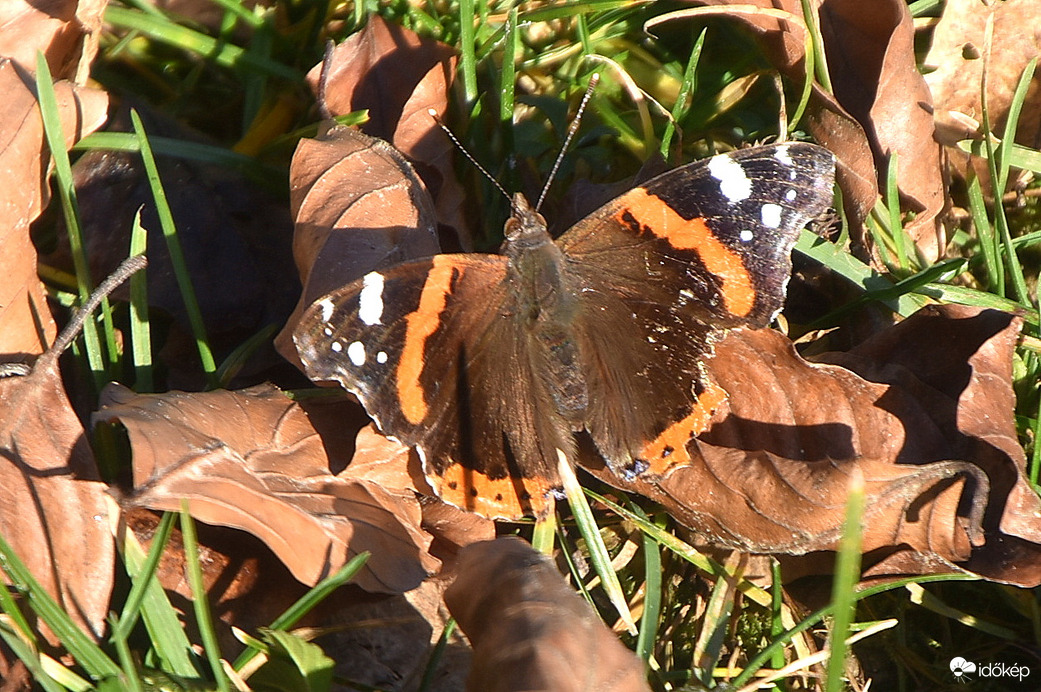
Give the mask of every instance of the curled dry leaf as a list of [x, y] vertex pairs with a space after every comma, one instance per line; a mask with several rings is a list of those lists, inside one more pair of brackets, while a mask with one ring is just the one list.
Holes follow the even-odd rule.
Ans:
[[[463, 191], [454, 173], [453, 158], [455, 151], [452, 143], [440, 130], [428, 111], [432, 109], [443, 118], [447, 109], [448, 91], [455, 73], [456, 57], [450, 46], [422, 37], [399, 25], [388, 22], [378, 15], [371, 15], [366, 26], [335, 49], [326, 91], [326, 104], [333, 114], [338, 115], [360, 110], [369, 110], [369, 121], [362, 126], [362, 131], [391, 143], [414, 163], [431, 192], [441, 224], [454, 229], [455, 235], [464, 247], [469, 244], [469, 230], [461, 209]], [[308, 78], [312, 85], [317, 85], [321, 69], [320, 64], [309, 73]]]
[[77, 84], [84, 84], [99, 41], [103, 13], [107, 2], [103, 0], [6, 0], [0, 4], [0, 56], [13, 59], [25, 66], [35, 65], [37, 51], [43, 52], [53, 77], [74, 78]]
[[564, 692], [648, 690], [641, 661], [618, 641], [583, 600], [564, 580], [553, 563], [520, 539], [511, 537], [471, 544], [460, 552], [457, 578], [445, 593], [445, 602], [474, 647], [473, 662], [466, 689], [486, 691], [553, 690]]
[[[943, 15], [935, 29], [931, 47], [925, 59], [925, 66], [933, 70], [924, 76], [934, 99], [938, 138], [946, 145], [953, 146], [958, 140], [979, 137], [982, 129], [982, 100], [983, 73], [986, 68], [987, 109], [991, 125], [996, 134], [1003, 131], [1015, 88], [1028, 62], [1041, 53], [1041, 34], [1036, 30], [1041, 23], [1041, 5], [1031, 0], [1008, 0], [998, 3], [985, 3], [974, 0], [950, 0], [945, 4]], [[1041, 92], [1036, 88], [1039, 77], [1035, 74], [1034, 87], [1029, 91], [1021, 113], [1016, 135], [1017, 141], [1035, 147], [1041, 124]], [[970, 156], [952, 148], [949, 152], [956, 168], [964, 174]], [[990, 179], [983, 161], [976, 171], [984, 182]], [[992, 23], [992, 39], [989, 47], [985, 39], [988, 23]]]
[[[729, 407], [710, 430], [693, 442], [701, 458], [691, 467], [680, 469], [656, 485], [641, 484], [637, 489], [660, 501], [678, 519], [712, 541], [754, 552], [802, 553], [834, 549], [842, 526], [849, 474], [855, 467], [863, 474], [868, 498], [863, 549], [885, 555], [903, 554], [879, 569], [916, 572], [911, 562], [926, 571], [968, 570], [995, 580], [1033, 586], [1041, 582], [1041, 503], [1024, 478], [1025, 458], [1017, 442], [1012, 414], [1011, 359], [1020, 320], [1002, 312], [946, 306], [926, 309], [851, 352], [831, 356], [832, 364], [812, 364], [801, 359], [783, 336], [769, 330], [731, 332], [717, 346], [709, 371], [730, 396]], [[1021, 563], [1009, 564], [1008, 541], [1016, 540]]]
[[932, 98], [925, 80], [917, 68], [914, 46], [914, 29], [908, 5], [901, 0], [887, 0], [865, 3], [854, 0], [829, 0], [820, 6], [820, 26], [835, 98], [862, 126], [868, 135], [882, 188], [892, 156], [896, 158], [901, 210], [914, 213], [913, 219], [905, 224], [904, 229], [915, 242], [922, 256], [932, 263], [943, 255], [947, 242], [940, 216], [947, 202], [940, 147], [934, 138]]
[[[42, 353], [55, 336], [54, 323], [47, 306], [42, 285], [37, 277], [36, 252], [29, 236], [29, 224], [39, 216], [50, 194], [47, 180], [49, 157], [41, 154], [46, 151], [43, 128], [32, 77], [14, 61], [0, 58], [0, 93], [4, 94], [0, 109], [0, 141], [4, 141], [0, 171], [0, 277], [0, 354], [34, 355]], [[68, 147], [105, 121], [108, 98], [103, 92], [75, 87], [67, 82], [58, 82], [55, 86], [59, 112]]]
[[0, 533], [45, 589], [75, 621], [98, 637], [103, 631], [114, 576], [115, 552], [108, 519], [112, 504], [107, 485], [99, 481], [94, 459], [82, 427], [66, 395], [55, 360], [48, 359], [26, 376], [13, 376], [0, 379], [0, 484], [4, 498], [0, 505]]
[[293, 253], [304, 288], [299, 303], [276, 340], [279, 352], [291, 362], [298, 363], [292, 333], [303, 311], [321, 296], [370, 271], [409, 259], [436, 254], [440, 250], [437, 239], [437, 216], [425, 186], [403, 155], [386, 142], [345, 127], [335, 126], [314, 140], [301, 140], [294, 155], [290, 173], [292, 210], [295, 220]]
[[263, 540], [301, 582], [312, 585], [364, 550], [372, 551], [371, 558], [355, 582], [368, 591], [398, 593], [412, 589], [439, 566], [427, 552], [431, 538], [420, 530], [421, 511], [411, 489], [380, 484], [364, 478], [330, 473], [330, 455], [342, 453], [334, 437], [328, 441], [302, 408], [272, 386], [260, 386], [237, 392], [219, 391], [198, 394], [175, 392], [156, 395], [137, 395], [122, 386], [110, 385], [103, 393], [103, 406], [94, 421], [120, 422], [127, 428], [133, 453], [134, 488], [128, 502], [157, 510], [179, 510], [182, 497], [188, 500], [192, 515], [203, 522], [245, 530]]

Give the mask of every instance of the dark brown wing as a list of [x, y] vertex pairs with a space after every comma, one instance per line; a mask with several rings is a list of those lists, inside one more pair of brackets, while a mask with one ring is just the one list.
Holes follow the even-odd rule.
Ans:
[[526, 515], [543, 515], [559, 485], [555, 467], [546, 463], [543, 448], [571, 444], [570, 433], [564, 441], [554, 429], [552, 419], [540, 414], [536, 403], [545, 397], [538, 392], [524, 335], [519, 333], [505, 285], [506, 259], [495, 255], [438, 255], [374, 272], [314, 303], [305, 314], [294, 337], [309, 378], [336, 381], [357, 396], [383, 432], [420, 451], [426, 475], [442, 500], [492, 518], [516, 519]]
[[557, 242], [570, 260], [569, 268], [581, 283], [582, 319], [576, 327], [590, 378], [590, 409], [586, 427], [615, 473], [662, 473], [689, 461], [685, 444], [706, 427], [713, 411], [726, 396], [705, 374], [702, 362], [711, 352], [712, 340], [726, 327], [766, 325], [782, 307], [791, 267], [790, 252], [804, 224], [824, 212], [831, 201], [835, 157], [816, 145], [794, 143], [743, 150], [705, 160], [668, 172], [612, 201], [565, 233]]

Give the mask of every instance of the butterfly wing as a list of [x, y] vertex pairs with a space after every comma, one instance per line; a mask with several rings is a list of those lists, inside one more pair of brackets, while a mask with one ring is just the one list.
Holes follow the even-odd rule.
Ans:
[[617, 198], [574, 226], [558, 240], [581, 287], [582, 321], [575, 327], [587, 361], [586, 371], [600, 376], [593, 378], [587, 429], [614, 471], [625, 474], [648, 472], [658, 475], [690, 461], [686, 448], [688, 440], [706, 429], [714, 409], [725, 400], [725, 393], [709, 379], [701, 362], [711, 353], [712, 341], [726, 327], [767, 325], [782, 307], [791, 267], [790, 253], [802, 227], [827, 209], [832, 195], [835, 157], [825, 149], [811, 144], [792, 143], [735, 151], [667, 172]]
[[558, 485], [557, 472], [546, 464], [540, 446], [564, 444], [536, 413], [541, 394], [525, 350], [526, 342], [512, 316], [511, 298], [503, 281], [507, 271], [506, 258], [491, 255], [457, 254], [412, 261], [369, 274], [314, 303], [305, 314], [293, 337], [309, 378], [337, 382], [356, 395], [383, 432], [419, 450], [427, 477], [440, 497], [451, 504], [495, 518], [516, 519], [526, 515], [543, 515]]

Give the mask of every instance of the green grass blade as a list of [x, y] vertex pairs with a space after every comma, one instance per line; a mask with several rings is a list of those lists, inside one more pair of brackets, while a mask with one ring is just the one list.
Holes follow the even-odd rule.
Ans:
[[222, 692], [231, 692], [231, 685], [222, 665], [222, 659], [206, 592], [199, 556], [199, 549], [194, 521], [189, 513], [187, 500], [181, 500], [180, 520], [188, 579], [192, 594], [193, 607], [197, 626], [199, 630], [205, 654], [218, 690]]
[[517, 26], [518, 12], [517, 7], [512, 7], [509, 13], [503, 40], [502, 66], [499, 84], [499, 119], [509, 139], [505, 144], [507, 150], [512, 151], [512, 127], [515, 108], [516, 70], [516, 57], [520, 39], [520, 34]]
[[192, 645], [185, 633], [177, 612], [170, 602], [166, 593], [153, 576], [178, 514], [169, 512], [164, 514], [156, 528], [147, 556], [132, 532], [126, 532], [118, 544], [128, 574], [131, 578], [133, 585], [123, 612], [124, 621], [133, 612], [135, 596], [134, 591], [140, 584], [144, 584], [140, 607], [141, 615], [152, 646], [160, 660], [164, 671], [183, 678], [198, 678], [199, 670], [193, 658]]
[[1035, 55], [1027, 65], [1021, 75], [1009, 107], [1002, 139], [997, 149], [999, 178], [996, 190], [999, 194], [1006, 189], [1009, 172], [1011, 167], [1009, 161], [1015, 139], [1022, 107], [1033, 79], [1038, 60]]
[[[135, 373], [135, 390], [139, 392], [150, 392], [154, 391], [151, 333], [149, 325], [147, 290], [147, 267], [131, 276], [129, 281], [130, 301], [130, 329], [132, 349], [132, 357]], [[147, 232], [140, 222], [141, 213], [139, 209], [135, 215], [131, 233], [130, 256], [145, 255], [147, 243]]]
[[104, 21], [111, 26], [136, 30], [158, 41], [196, 54], [225, 67], [246, 69], [285, 79], [293, 83], [300, 83], [304, 77], [300, 72], [279, 62], [260, 58], [237, 46], [224, 42], [188, 28], [151, 15], [112, 5], [105, 8]]
[[132, 652], [127, 641], [127, 632], [118, 615], [111, 613], [109, 619], [111, 629], [119, 634], [112, 637], [112, 641], [116, 649], [123, 671], [121, 682], [129, 692], [143, 692], [142, 682], [139, 676]]
[[693, 648], [693, 674], [708, 688], [712, 688], [713, 672], [720, 658], [730, 626], [734, 595], [727, 578], [718, 578], [715, 583], [706, 605], [701, 627]]
[[[337, 589], [350, 581], [366, 563], [370, 555], [370, 552], [363, 552], [353, 558], [333, 574], [318, 583], [272, 622], [268, 629], [275, 630], [286, 630], [292, 627], [303, 617]], [[258, 649], [251, 647], [244, 651], [234, 662], [233, 667], [236, 671], [241, 671], [245, 665], [257, 655]]]
[[42, 662], [33, 647], [28, 644], [6, 623], [0, 620], [0, 636], [8, 647], [25, 665], [32, 675], [34, 683], [38, 685], [47, 692], [64, 692], [65, 688], [57, 683], [43, 668]]
[[821, 263], [835, 273], [868, 292], [877, 292], [878, 299], [899, 315], [908, 316], [931, 302], [925, 298], [907, 293], [886, 293], [892, 290], [893, 285], [889, 280], [834, 244], [817, 236], [809, 231], [803, 230], [794, 248], [801, 253]]
[[691, 94], [696, 90], [697, 76], [697, 68], [702, 52], [707, 33], [707, 27], [699, 34], [694, 44], [686, 65], [678, 94], [671, 112], [671, 118], [666, 124], [659, 151], [668, 161], [672, 139], [676, 130], [676, 125], [682, 118], [689, 107], [687, 101]]
[[[784, 589], [781, 568], [780, 564], [776, 558], [771, 558], [771, 595], [772, 599], [770, 607], [771, 619], [771, 638], [776, 639], [784, 632], [784, 625], [782, 616], [783, 608], [783, 597]], [[775, 669], [781, 669], [785, 664], [784, 650], [778, 649], [773, 654], [769, 664]]]
[[845, 687], [843, 682], [848, 638], [856, 609], [856, 586], [860, 575], [861, 553], [865, 499], [864, 479], [859, 470], [855, 470], [849, 484], [845, 523], [837, 557], [832, 592], [833, 620], [830, 635], [830, 652], [826, 669], [826, 680], [825, 689], [829, 692], [841, 692]]
[[[70, 163], [65, 146], [65, 140], [52, 79], [46, 60], [42, 53], [37, 53], [37, 93], [47, 142], [53, 162], [59, 197], [66, 223], [67, 233], [76, 276], [77, 289], [81, 303], [85, 303], [89, 298], [93, 288], [88, 259], [82, 236], [82, 227]], [[89, 319], [84, 322], [83, 329], [88, 364], [93, 376], [95, 385], [99, 390], [108, 380], [104, 356], [101, 349], [101, 341], [93, 320]], [[112, 332], [111, 319], [106, 324]], [[115, 345], [113, 336], [109, 343]], [[107, 299], [103, 303], [109, 305]]]
[[477, 99], [478, 94], [475, 49], [476, 51], [474, 22], [475, 18], [474, 0], [460, 0], [459, 7], [459, 20], [460, 34], [459, 39], [460, 61], [460, 70], [462, 74], [464, 95], [467, 104], [473, 104]]
[[1005, 291], [1004, 272], [1000, 257], [1000, 244], [988, 217], [980, 181], [971, 166], [968, 171], [967, 193], [970, 211], [981, 249], [989, 287], [999, 295], [1003, 295]]
[[552, 556], [555, 546], [555, 540], [557, 529], [557, 517], [556, 512], [551, 510], [545, 518], [536, 520], [532, 536], [532, 545], [533, 549], [547, 556]]
[[434, 682], [435, 676], [449, 641], [456, 628], [457, 624], [454, 618], [449, 618], [446, 622], [438, 641], [433, 650], [422, 677], [418, 688], [418, 692], [427, 692], [431, 687]]
[[211, 388], [219, 386], [214, 359], [208, 342], [201, 312], [184, 256], [172, 214], [164, 193], [155, 160], [140, 118], [134, 109], [130, 111], [145, 168], [156, 206], [157, 213], [168, 248], [176, 279], [185, 304], [203, 369]]
[[648, 663], [653, 655], [655, 647], [661, 615], [662, 595], [662, 564], [660, 546], [652, 536], [644, 533], [642, 538], [644, 561], [644, 605], [639, 624], [639, 632], [636, 643], [635, 652], [643, 660]]
[[[732, 688], [739, 688], [746, 684], [779, 649], [783, 649], [794, 637], [820, 624], [823, 619], [832, 613], [834, 605], [829, 604], [812, 613], [795, 626], [788, 630], [749, 660], [743, 671], [730, 682]], [[936, 574], [899, 579], [855, 592], [854, 598], [858, 601], [868, 597], [906, 586], [911, 583], [922, 583], [946, 581], [977, 581], [980, 577], [964, 574]]]
[[720, 564], [665, 530], [637, 514], [626, 509], [589, 489], [585, 489], [585, 493], [623, 518], [635, 524], [640, 530], [654, 538], [657, 542], [707, 574], [722, 578], [737, 579], [736, 587], [749, 599], [763, 606], [768, 606], [771, 602], [770, 594], [761, 588], [737, 576]]
[[601, 581], [602, 586], [608, 598], [618, 613], [621, 620], [629, 632], [635, 635], [638, 631], [629, 608], [617, 574], [612, 565], [610, 555], [605, 545], [595, 518], [572, 468], [562, 452], [558, 451], [558, 467], [566, 496], [579, 531], [585, 540], [590, 556], [590, 561]]
[[29, 605], [55, 634], [67, 650], [93, 679], [97, 680], [120, 675], [120, 669], [97, 645], [90, 636], [72, 621], [65, 609], [54, 600], [32, 575], [7, 542], [0, 536], [0, 567], [14, 586], [25, 594]]

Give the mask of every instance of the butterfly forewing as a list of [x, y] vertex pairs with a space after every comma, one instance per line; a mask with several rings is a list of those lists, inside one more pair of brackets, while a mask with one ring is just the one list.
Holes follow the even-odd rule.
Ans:
[[713, 383], [702, 365], [721, 329], [740, 325], [765, 326], [780, 310], [791, 269], [790, 251], [804, 225], [827, 209], [832, 193], [834, 158], [829, 151], [809, 144], [787, 144], [736, 151], [670, 171], [619, 197], [580, 222], [558, 240], [582, 286], [583, 323], [578, 325], [587, 370], [597, 376], [586, 428], [616, 474], [644, 470], [659, 476], [690, 461], [686, 447], [692, 437], [707, 429], [713, 410], [725, 400], [725, 393]]

